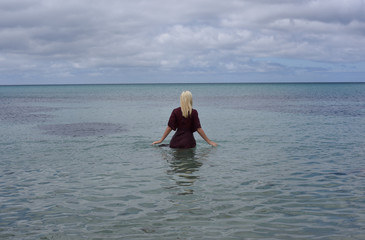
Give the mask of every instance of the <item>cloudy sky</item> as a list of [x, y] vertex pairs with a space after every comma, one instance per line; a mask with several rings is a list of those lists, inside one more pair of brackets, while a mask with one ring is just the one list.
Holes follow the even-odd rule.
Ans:
[[197, 82], [218, 82], [331, 81], [365, 81], [365, 0], [182, 0], [0, 0], [0, 84], [109, 83]]

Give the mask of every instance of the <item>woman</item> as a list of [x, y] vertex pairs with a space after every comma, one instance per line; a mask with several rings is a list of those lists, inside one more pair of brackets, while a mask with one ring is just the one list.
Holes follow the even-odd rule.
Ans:
[[192, 108], [192, 95], [190, 91], [183, 91], [180, 97], [180, 107], [173, 110], [169, 119], [167, 127], [160, 140], [154, 142], [151, 144], [158, 144], [164, 141], [164, 140], [169, 134], [173, 130], [177, 130], [170, 142], [170, 148], [192, 148], [196, 146], [196, 142], [193, 134], [196, 130], [202, 138], [209, 144], [215, 147], [218, 145], [209, 139], [201, 127], [200, 122], [197, 111]]

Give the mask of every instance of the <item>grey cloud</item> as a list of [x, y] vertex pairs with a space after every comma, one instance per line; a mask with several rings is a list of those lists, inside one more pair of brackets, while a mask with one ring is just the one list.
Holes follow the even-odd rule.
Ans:
[[[126, 69], [138, 71], [152, 69], [156, 71], [218, 72], [238, 73], [247, 72], [294, 71], [298, 70], [274, 59], [279, 58], [295, 59], [334, 64], [332, 69], [336, 69], [337, 64], [365, 61], [365, 1], [359, 0], [335, 1], [331, 0], [263, 1], [246, 0], [210, 1], [206, 0], [168, 1], [159, 0], [153, 1], [81, 1], [31, 0], [25, 1], [3, 0], [0, 4], [0, 71], [8, 75], [19, 69], [25, 74], [29, 72], [57, 76], [61, 79], [65, 76], [76, 76], [83, 71], [99, 77], [98, 71], [119, 74]], [[318, 67], [312, 66], [303, 69], [326, 71], [319, 63]], [[270, 62], [265, 63], [252, 60], [261, 58], [271, 58]]]

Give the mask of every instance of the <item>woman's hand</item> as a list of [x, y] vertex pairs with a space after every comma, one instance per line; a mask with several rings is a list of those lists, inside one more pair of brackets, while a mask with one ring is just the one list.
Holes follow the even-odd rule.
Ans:
[[162, 142], [163, 141], [160, 140], [153, 142], [152, 145], [158, 144]]
[[214, 147], [217, 147], [217, 143], [213, 142], [214, 141], [210, 141], [209, 144]]

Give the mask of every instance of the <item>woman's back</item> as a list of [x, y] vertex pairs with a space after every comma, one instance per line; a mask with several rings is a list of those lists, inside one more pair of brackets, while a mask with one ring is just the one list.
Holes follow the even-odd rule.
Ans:
[[186, 130], [190, 130], [191, 132], [195, 132], [197, 129], [201, 127], [200, 122], [198, 117], [198, 113], [194, 108], [192, 111], [191, 116], [187, 117], [188, 118], [183, 117], [181, 109], [181, 107], [174, 109], [171, 114], [168, 124], [173, 130], [180, 129]]
[[186, 118], [183, 115], [180, 107], [173, 110], [169, 120], [168, 125], [172, 130], [176, 130], [176, 132], [172, 138], [170, 142], [170, 148], [191, 148], [196, 146], [196, 142], [193, 134], [197, 129], [201, 127], [197, 111], [194, 109], [192, 110], [191, 115]]

